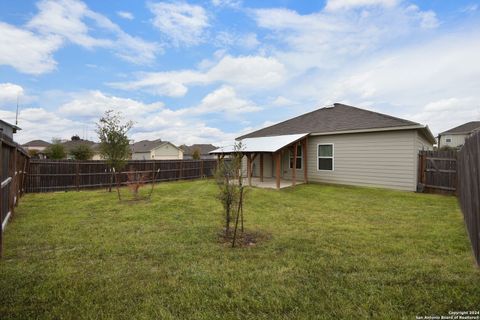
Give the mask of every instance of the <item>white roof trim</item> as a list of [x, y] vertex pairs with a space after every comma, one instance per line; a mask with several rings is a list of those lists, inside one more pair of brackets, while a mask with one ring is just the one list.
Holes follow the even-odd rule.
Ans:
[[[241, 140], [243, 147], [241, 151], [246, 153], [253, 152], [269, 152], [273, 153], [303, 138], [309, 134], [307, 133], [297, 134], [274, 136], [251, 138], [246, 138]], [[210, 152], [210, 154], [216, 154], [231, 153], [235, 152], [233, 144], [232, 145], [219, 148]]]
[[387, 127], [380, 128], [362, 129], [351, 130], [339, 131], [328, 132], [316, 133], [309, 134], [313, 136], [329, 135], [344, 134], [357, 133], [378, 132], [389, 131], [408, 130], [412, 130], [417, 129], [425, 130], [426, 134], [433, 144], [435, 140], [435, 138], [428, 127], [429, 126], [421, 125], [411, 125], [409, 126]]

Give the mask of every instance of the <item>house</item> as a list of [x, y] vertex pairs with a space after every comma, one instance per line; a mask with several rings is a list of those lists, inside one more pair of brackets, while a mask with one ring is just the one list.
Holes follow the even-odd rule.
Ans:
[[100, 156], [99, 149], [99, 144], [93, 141], [82, 139], [78, 136], [71, 136], [71, 140], [68, 140], [60, 143], [64, 146], [64, 147], [67, 154], [67, 159], [72, 159], [74, 158], [72, 154], [71, 153], [74, 149], [81, 145], [86, 145], [91, 148], [93, 152], [93, 157], [89, 160], [102, 160], [102, 157]]
[[480, 130], [480, 121], [473, 121], [461, 125], [443, 132], [438, 135], [438, 148], [444, 147], [446, 146], [454, 148], [458, 148], [463, 146], [466, 138], [473, 133]]
[[198, 150], [200, 157], [200, 159], [215, 159], [215, 155], [209, 153], [217, 148], [219, 148], [211, 144], [194, 144], [190, 146], [183, 145], [180, 147], [183, 151], [184, 152], [183, 157], [185, 159], [193, 159], [193, 153], [197, 150]]
[[159, 139], [154, 141], [144, 140], [135, 143], [131, 145], [132, 160], [146, 160], [150, 159], [157, 160], [168, 160], [183, 159], [183, 150], [176, 146], [170, 142]]
[[[322, 108], [236, 138], [243, 143], [243, 163], [250, 185], [253, 177], [261, 183], [268, 182], [278, 188], [287, 185], [294, 185], [299, 182], [315, 182], [378, 187], [415, 191], [417, 187], [418, 150], [432, 150], [435, 139], [428, 127], [414, 122], [375, 112], [339, 103]], [[233, 153], [234, 148], [230, 146], [211, 151], [219, 157]]]
[[17, 131], [22, 129], [17, 126], [12, 124], [11, 124], [2, 120], [0, 120], [0, 134], [2, 139], [7, 139], [5, 140], [13, 141], [13, 134], [17, 132]]
[[45, 159], [46, 155], [45, 150], [51, 145], [50, 143], [43, 140], [32, 140], [22, 145], [23, 148], [33, 157], [41, 159]]

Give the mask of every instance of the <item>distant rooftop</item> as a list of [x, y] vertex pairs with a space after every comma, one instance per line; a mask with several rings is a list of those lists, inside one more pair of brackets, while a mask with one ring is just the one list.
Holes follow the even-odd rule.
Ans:
[[439, 134], [441, 135], [448, 134], [469, 134], [474, 131], [476, 130], [480, 130], [480, 121], [471, 121], [443, 132]]
[[24, 147], [47, 147], [51, 145], [52, 144], [48, 142], [43, 140], [32, 140], [22, 145]]
[[142, 140], [138, 142], [134, 143], [130, 146], [132, 152], [135, 153], [140, 153], [149, 152], [154, 149], [166, 143], [171, 143], [167, 141], [163, 141], [159, 139], [151, 141], [149, 140]]
[[212, 151], [216, 149], [217, 149], [217, 147], [211, 144], [194, 144], [190, 146], [184, 145], [182, 145], [181, 148], [184, 152], [185, 155], [192, 155], [195, 150], [199, 150], [200, 154], [203, 155], [207, 155]]

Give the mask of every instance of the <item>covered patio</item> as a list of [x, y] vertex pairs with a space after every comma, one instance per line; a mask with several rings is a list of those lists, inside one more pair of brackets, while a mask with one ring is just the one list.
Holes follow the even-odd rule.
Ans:
[[217, 149], [209, 153], [217, 155], [220, 162], [225, 156], [240, 152], [242, 155], [242, 170], [246, 171], [245, 183], [250, 186], [254, 186], [262, 188], [274, 188], [278, 189], [286, 187], [294, 186], [300, 183], [308, 183], [307, 150], [307, 144], [308, 134], [294, 134], [290, 135], [286, 135], [252, 138], [246, 138], [242, 140], [242, 150], [237, 150], [232, 146]]
[[259, 177], [252, 177], [251, 179], [250, 185], [249, 183], [248, 178], [244, 178], [244, 183], [245, 185], [249, 184], [250, 186], [261, 188], [272, 189], [280, 189], [300, 184], [302, 184], [305, 182], [302, 180], [297, 180], [294, 185], [292, 180], [284, 179], [280, 179], [280, 187], [278, 188], [277, 185], [276, 178], [264, 178], [262, 182]]

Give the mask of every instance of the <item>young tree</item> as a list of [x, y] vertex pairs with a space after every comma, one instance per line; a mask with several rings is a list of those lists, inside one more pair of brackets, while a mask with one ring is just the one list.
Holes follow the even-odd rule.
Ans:
[[45, 149], [45, 153], [48, 158], [51, 159], [57, 159], [57, 160], [66, 158], [67, 154], [65, 150], [65, 148], [58, 139], [53, 139], [52, 142], [53, 142], [50, 146]]
[[[221, 160], [218, 164], [215, 174], [215, 178], [217, 185], [219, 188], [218, 198], [221, 202], [224, 209], [225, 237], [230, 239], [230, 227], [235, 209], [240, 207], [241, 204], [240, 199], [244, 199], [240, 196], [243, 192], [241, 167], [243, 154], [241, 153], [242, 147], [241, 143], [235, 144], [235, 151], [232, 156], [228, 161]], [[237, 217], [240, 212], [241, 211], [237, 210]]]
[[89, 160], [93, 157], [94, 153], [92, 149], [89, 145], [85, 144], [80, 144], [72, 149], [70, 152], [72, 156], [73, 156], [75, 160]]
[[33, 149], [29, 149], [28, 152], [28, 154], [31, 158], [38, 159], [39, 155], [37, 154], [39, 154], [38, 150]]
[[200, 160], [201, 158], [201, 154], [199, 149], [195, 149], [192, 154], [192, 159], [195, 160]]
[[129, 141], [127, 134], [132, 127], [134, 122], [130, 121], [124, 122], [120, 113], [112, 110], [107, 110], [104, 115], [97, 124], [97, 129], [96, 131], [99, 137], [100, 143], [99, 149], [101, 154], [111, 168], [115, 168], [116, 172], [119, 172], [124, 167], [126, 158], [127, 160], [130, 154]]
[[96, 131], [99, 137], [100, 143], [99, 149], [100, 153], [112, 170], [112, 174], [109, 189], [111, 193], [111, 186], [113, 182], [113, 174], [121, 171], [125, 165], [125, 160], [128, 159], [130, 153], [129, 140], [127, 134], [132, 127], [134, 122], [130, 121], [124, 122], [120, 113], [112, 110], [107, 110], [104, 115], [97, 124], [97, 129]]

